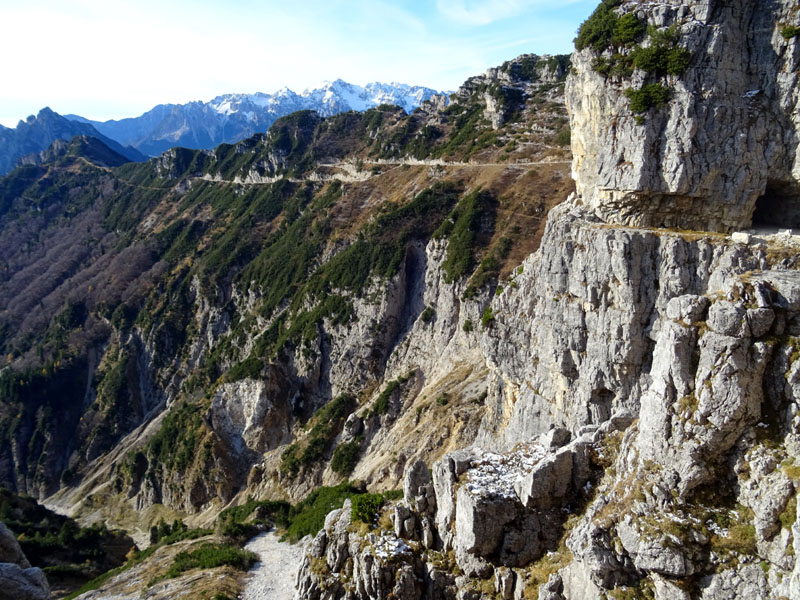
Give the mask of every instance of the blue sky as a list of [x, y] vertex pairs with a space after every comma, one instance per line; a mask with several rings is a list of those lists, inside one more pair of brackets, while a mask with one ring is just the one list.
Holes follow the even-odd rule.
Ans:
[[591, 12], [599, 0], [431, 0], [427, 1], [333, 0], [224, 0], [29, 0], [0, 0], [0, 18], [5, 26], [0, 41], [0, 77], [0, 123], [10, 126], [46, 105], [61, 114], [74, 113], [97, 119], [136, 116], [158, 103], [180, 103], [210, 99], [219, 94], [235, 92], [272, 92], [285, 86], [299, 92], [326, 80], [341, 79], [360, 84], [375, 81], [394, 81], [453, 90], [466, 78], [523, 53], [570, 53], [576, 28]]

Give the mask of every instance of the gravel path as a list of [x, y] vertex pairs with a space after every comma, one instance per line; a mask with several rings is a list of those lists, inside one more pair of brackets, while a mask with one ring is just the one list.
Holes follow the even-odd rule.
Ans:
[[279, 542], [279, 537], [273, 532], [266, 532], [260, 534], [249, 541], [245, 547], [259, 556], [259, 560], [249, 572], [247, 581], [241, 600], [292, 600], [295, 590], [295, 578], [302, 559], [302, 544], [293, 545]]

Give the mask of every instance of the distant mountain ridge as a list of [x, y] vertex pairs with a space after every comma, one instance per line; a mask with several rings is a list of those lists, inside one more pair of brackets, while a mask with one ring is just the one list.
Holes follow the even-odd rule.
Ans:
[[338, 79], [300, 93], [284, 88], [274, 93], [234, 94], [220, 95], [208, 102], [197, 101], [179, 105], [162, 103], [138, 117], [105, 121], [94, 121], [75, 115], [66, 115], [66, 118], [93, 126], [102, 134], [122, 144], [132, 146], [144, 154], [155, 156], [172, 147], [178, 146], [196, 149], [210, 149], [222, 143], [234, 143], [259, 132], [265, 132], [277, 118], [299, 110], [314, 110], [322, 116], [329, 116], [351, 110], [361, 111], [384, 104], [398, 105], [409, 113], [439, 92], [430, 88], [397, 83], [383, 83], [375, 82], [360, 86]]
[[131, 161], [141, 161], [147, 158], [134, 148], [126, 147], [96, 130], [90, 123], [70, 120], [45, 107], [35, 116], [31, 115], [24, 121], [20, 121], [16, 128], [0, 128], [0, 175], [11, 171], [22, 158], [31, 155], [36, 155], [48, 149], [55, 140], [70, 140], [76, 136], [86, 136], [99, 139], [114, 152]]

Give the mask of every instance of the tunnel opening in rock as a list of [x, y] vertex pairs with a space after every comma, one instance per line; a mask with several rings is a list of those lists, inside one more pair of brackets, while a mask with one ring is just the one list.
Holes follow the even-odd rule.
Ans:
[[615, 396], [613, 392], [605, 388], [601, 388], [593, 391], [590, 400], [588, 410], [588, 418], [590, 424], [600, 424], [610, 419], [611, 415], [613, 401]]
[[756, 202], [752, 218], [752, 228], [800, 228], [800, 182], [768, 182], [764, 194]]

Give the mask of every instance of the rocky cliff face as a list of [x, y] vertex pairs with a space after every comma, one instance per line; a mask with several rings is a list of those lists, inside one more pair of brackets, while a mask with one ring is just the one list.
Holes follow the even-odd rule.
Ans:
[[[467, 83], [453, 102], [431, 101], [410, 115], [389, 106], [325, 118], [305, 110], [280, 119], [266, 134], [209, 151], [174, 149], [147, 163], [114, 167], [79, 143], [48, 154], [0, 181], [0, 298], [7, 310], [0, 317], [0, 448], [0, 478], [6, 487], [45, 499], [65, 511], [142, 511], [163, 505], [210, 520], [224, 503], [250, 495], [298, 500], [321, 484], [337, 484], [350, 475], [385, 488], [398, 485], [407, 462], [434, 459], [473, 440], [483, 414], [487, 368], [480, 349], [481, 318], [497, 282], [538, 244], [547, 211], [573, 188], [568, 176], [563, 87], [568, 58], [525, 56]], [[350, 461], [334, 470], [331, 460], [341, 446], [350, 453]]]
[[[765, 4], [748, 0], [721, 3], [712, 0], [692, 3], [674, 1], [651, 5], [625, 1], [614, 10], [621, 15], [634, 15], [647, 27], [672, 32], [676, 39], [670, 43], [689, 52], [684, 69], [658, 65], [658, 57], [637, 58], [635, 45], [609, 41], [590, 46], [573, 54], [573, 74], [566, 90], [572, 130], [573, 173], [580, 197], [604, 220], [623, 224], [725, 231], [749, 227], [755, 215], [756, 223], [797, 226], [800, 163], [796, 133], [799, 122], [797, 81], [800, 52], [799, 38], [782, 35], [785, 26], [796, 24], [796, 4], [789, 1]], [[650, 86], [649, 91], [663, 90], [667, 97], [636, 108], [627, 92]], [[659, 43], [648, 33], [638, 45], [652, 48]], [[664, 43], [659, 52], [668, 53]]]
[[[768, 269], [775, 247], [746, 246], [719, 235], [691, 236], [606, 226], [573, 203], [553, 209], [541, 248], [491, 306], [495, 323], [481, 336], [481, 347], [490, 370], [488, 408], [475, 445], [432, 464], [432, 476], [419, 464], [406, 470], [405, 500], [388, 511], [394, 521], [394, 536], [406, 540], [403, 552], [367, 560], [363, 548], [319, 555], [321, 545], [349, 549], [354, 530], [330, 528], [310, 546], [310, 558], [300, 578], [300, 597], [316, 597], [314, 590], [339, 589], [332, 597], [382, 597], [347, 585], [353, 572], [389, 570], [394, 575], [410, 571], [423, 586], [406, 588], [410, 598], [526, 597], [536, 588], [540, 597], [564, 599], [617, 597], [621, 593], [660, 598], [725, 598], [737, 586], [748, 586], [766, 598], [797, 595], [794, 553], [799, 526], [796, 513], [798, 412], [793, 372], [800, 279], [793, 271]], [[362, 536], [358, 543], [374, 549], [376, 542]]]
[[[380, 521], [367, 535], [339, 511], [307, 548], [308, 557], [298, 578], [298, 598], [380, 598], [391, 592], [409, 598], [542, 598], [560, 600], [623, 598], [800, 598], [798, 492], [800, 488], [796, 378], [800, 285], [792, 257], [800, 247], [792, 236], [727, 236], [724, 232], [756, 223], [793, 225], [797, 189], [796, 100], [796, 39], [783, 30], [797, 20], [797, 7], [787, 2], [764, 6], [754, 2], [648, 4], [604, 2], [599, 9], [622, 27], [581, 33], [568, 90], [577, 195], [551, 211], [540, 248], [517, 269], [484, 310], [479, 359], [488, 367], [486, 408], [475, 443], [428, 466], [418, 462], [406, 468], [403, 500], [385, 507]], [[651, 227], [692, 228], [708, 231], [683, 232]], [[657, 54], [663, 51], [672, 58], [661, 68]]]
[[[410, 116], [385, 108], [324, 119], [305, 111], [279, 121], [268, 134], [209, 152], [174, 150], [146, 165], [85, 176], [107, 195], [83, 201], [104, 219], [96, 239], [139, 244], [142, 268], [132, 276], [120, 269], [121, 289], [85, 274], [46, 304], [76, 301], [51, 320], [36, 302], [9, 303], [14, 314], [39, 319], [23, 331], [2, 320], [10, 336], [2, 389], [14, 392], [0, 418], [14, 453], [3, 472], [36, 462], [33, 481], [18, 479], [19, 488], [52, 491], [59, 466], [38, 467], [64, 446], [72, 452], [64, 487], [48, 501], [92, 516], [173, 508], [207, 524], [223, 505], [253, 497], [301, 499], [317, 487], [359, 478], [375, 490], [403, 486], [403, 499], [366, 518], [355, 504], [332, 512], [308, 548], [298, 580], [298, 598], [546, 598], [550, 600], [648, 598], [794, 597], [800, 595], [798, 520], [800, 281], [795, 270], [798, 242], [790, 235], [728, 237], [727, 230], [748, 224], [760, 196], [780, 198], [792, 216], [796, 157], [794, 91], [782, 78], [798, 43], [781, 29], [798, 14], [780, 2], [761, 12], [754, 2], [637, 4], [608, 0], [600, 6], [612, 28], [583, 29], [569, 90], [577, 193], [554, 208], [571, 191], [560, 143], [566, 122], [557, 102], [566, 60], [524, 57], [466, 82], [448, 107], [432, 101]], [[90, 348], [75, 377], [85, 382], [71, 402], [73, 423], [95, 450], [60, 445], [53, 433], [53, 406], [32, 392], [56, 380], [30, 365], [64, 372], [57, 360], [77, 361], [75, 348]], [[94, 254], [58, 268], [130, 263], [102, 246]], [[21, 290], [23, 273], [39, 271], [14, 254], [5, 295]], [[59, 172], [46, 164], [16, 174], [38, 183]], [[6, 202], [32, 225], [26, 194]], [[24, 344], [30, 331], [48, 332], [38, 350]], [[96, 322], [96, 336], [86, 342], [75, 330]], [[35, 280], [59, 290], [46, 270]], [[65, 217], [80, 210], [63, 198]], [[90, 282], [103, 292], [82, 297]]]
[[654, 346], [665, 319], [666, 307], [672, 298], [687, 294], [704, 294], [726, 289], [738, 274], [767, 267], [766, 253], [737, 244], [715, 234], [682, 237], [643, 229], [614, 228], [600, 222], [573, 203], [565, 203], [550, 212], [546, 234], [539, 252], [526, 260], [512, 283], [492, 303], [494, 324], [482, 338], [482, 347], [491, 370], [491, 398], [495, 400], [486, 416], [481, 439], [488, 442], [498, 435], [510, 447], [527, 434], [543, 432], [556, 425], [575, 431], [585, 425], [597, 425], [619, 411], [638, 412], [640, 399], [648, 384]]

